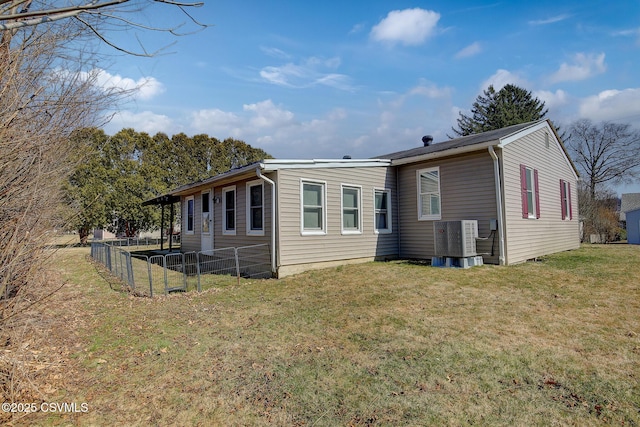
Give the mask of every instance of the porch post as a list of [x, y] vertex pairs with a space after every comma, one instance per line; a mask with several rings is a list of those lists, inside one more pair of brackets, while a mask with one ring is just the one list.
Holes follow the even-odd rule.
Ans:
[[174, 202], [171, 202], [170, 207], [170, 221], [169, 232], [170, 236], [169, 241], [169, 252], [171, 252], [172, 248], [173, 233], [174, 231], [173, 227], [174, 225]]
[[165, 204], [161, 203], [161, 232], [160, 245], [161, 247], [160, 249], [162, 252], [163, 248], [164, 240], [163, 236], [164, 230], [164, 205]]

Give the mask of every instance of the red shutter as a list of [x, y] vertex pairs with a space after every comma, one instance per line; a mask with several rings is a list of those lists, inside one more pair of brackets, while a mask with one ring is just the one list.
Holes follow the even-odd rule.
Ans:
[[521, 164], [520, 167], [521, 190], [522, 208], [522, 217], [526, 219], [528, 216], [527, 190], [526, 181], [526, 166]]
[[567, 216], [566, 208], [565, 199], [566, 198], [564, 181], [561, 178], [560, 182], [560, 186], [561, 206], [561, 219], [564, 220]]
[[534, 168], [534, 178], [535, 198], [536, 214], [536, 218], [540, 218], [540, 206], [539, 193], [538, 174], [538, 170]]
[[571, 220], [573, 219], [572, 214], [572, 209], [571, 194], [571, 190], [570, 183], [567, 183], [567, 196], [569, 208], [569, 219]]

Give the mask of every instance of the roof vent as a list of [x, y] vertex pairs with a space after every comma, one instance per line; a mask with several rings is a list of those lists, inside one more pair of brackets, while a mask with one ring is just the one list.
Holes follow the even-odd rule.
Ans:
[[426, 135], [422, 137], [422, 141], [424, 146], [426, 147], [430, 145], [431, 145], [432, 141], [433, 141], [433, 137], [430, 135]]
[[351, 156], [349, 155], [345, 155], [344, 154], [343, 159], [351, 159]]

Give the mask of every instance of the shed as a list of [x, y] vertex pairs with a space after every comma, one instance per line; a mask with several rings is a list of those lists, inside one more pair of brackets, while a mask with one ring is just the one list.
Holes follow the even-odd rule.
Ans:
[[640, 208], [626, 212], [626, 220], [627, 240], [629, 244], [640, 244]]

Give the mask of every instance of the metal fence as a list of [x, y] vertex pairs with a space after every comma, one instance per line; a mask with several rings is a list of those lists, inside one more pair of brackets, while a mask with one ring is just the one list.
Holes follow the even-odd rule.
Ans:
[[[155, 246], [160, 245], [162, 241], [165, 245], [169, 245], [169, 239], [166, 237], [162, 238], [138, 237], [130, 237], [128, 238], [117, 238], [106, 240], [99, 241], [98, 243], [108, 243], [114, 246], [125, 247]], [[177, 249], [180, 245], [180, 235], [172, 235], [171, 240], [172, 246]]]
[[198, 252], [188, 252], [154, 253], [154, 251], [142, 252], [131, 252], [112, 242], [91, 242], [91, 257], [101, 263], [136, 294], [151, 296], [173, 292], [204, 289], [217, 286], [239, 282], [240, 278], [272, 278], [270, 248], [268, 244], [264, 244], [233, 248], [234, 247]]

